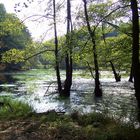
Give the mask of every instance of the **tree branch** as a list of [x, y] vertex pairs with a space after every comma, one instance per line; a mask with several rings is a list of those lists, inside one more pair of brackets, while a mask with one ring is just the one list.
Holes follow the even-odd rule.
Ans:
[[115, 28], [116, 29], [130, 37], [132, 37], [132, 33], [130, 33], [120, 30], [120, 27], [114, 24], [107, 21], [103, 21], [103, 22], [108, 24]]
[[48, 15], [32, 15], [28, 17], [21, 21], [21, 23], [25, 22], [26, 20], [34, 17], [45, 18], [53, 19], [53, 17], [49, 17]]
[[102, 18], [94, 28], [94, 32], [93, 30], [94, 33], [96, 29], [102, 21], [103, 21], [112, 14], [118, 10], [124, 8], [131, 6], [129, 5], [124, 5], [126, 6], [121, 6], [123, 7], [119, 6], [115, 9], [113, 10], [107, 15]]
[[93, 79], [95, 79], [95, 77], [93, 73], [93, 70], [88, 61], [86, 61], [87, 64], [90, 72]]
[[26, 61], [40, 54], [44, 53], [48, 51], [55, 51], [51, 49], [47, 49], [45, 50], [44, 50], [35, 54], [33, 54], [33, 55], [28, 57], [23, 60]]

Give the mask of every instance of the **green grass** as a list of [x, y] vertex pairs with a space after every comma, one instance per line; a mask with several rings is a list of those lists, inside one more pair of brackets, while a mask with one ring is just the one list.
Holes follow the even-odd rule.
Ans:
[[[11, 103], [11, 107], [12, 106], [14, 111], [12, 112], [7, 108], [5, 108], [1, 109], [0, 114], [0, 118], [1, 120], [6, 118], [11, 120], [15, 118], [17, 122], [18, 120], [18, 124], [23, 121], [22, 118], [24, 119], [25, 129], [25, 135], [27, 131], [34, 132], [35, 136], [37, 140], [39, 136], [43, 139], [52, 140], [59, 140], [57, 139], [64, 140], [140, 140], [140, 128], [136, 129], [134, 127], [132, 124], [125, 124], [107, 116], [105, 114], [99, 113], [91, 113], [82, 115], [77, 112], [76, 111], [69, 115], [63, 115], [57, 114], [54, 110], [49, 112], [40, 114], [32, 113], [30, 112], [32, 111], [30, 107], [26, 104], [24, 104], [20, 102], [14, 101], [10, 99], [6, 99], [6, 102]], [[27, 130], [25, 128], [29, 128], [25, 125], [32, 126]], [[6, 123], [8, 123], [8, 120], [6, 120]], [[33, 122], [33, 127], [32, 125]]]
[[42, 117], [41, 116], [41, 120], [43, 124], [47, 124], [49, 127], [46, 128], [47, 134], [50, 135], [52, 140], [58, 140], [56, 139], [67, 140], [139, 140], [140, 138], [140, 127], [139, 129], [135, 129], [133, 125], [124, 124], [114, 119], [108, 117], [103, 114], [99, 113], [92, 113], [84, 115], [81, 115], [76, 112], [75, 112], [70, 115], [58, 115], [54, 112], [50, 112], [49, 114]]
[[0, 109], [0, 119], [15, 119], [20, 117], [24, 117], [28, 116], [32, 111], [33, 113], [33, 109], [27, 104], [20, 101], [14, 100], [12, 98], [8, 97], [0, 97], [0, 101], [4, 103], [4, 106], [1, 106]]

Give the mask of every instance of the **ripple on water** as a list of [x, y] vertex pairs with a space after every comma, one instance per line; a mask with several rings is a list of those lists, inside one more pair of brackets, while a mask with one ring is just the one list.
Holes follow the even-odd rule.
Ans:
[[134, 88], [132, 83], [128, 82], [127, 83], [127, 78], [121, 80], [123, 81], [119, 82], [115, 82], [114, 79], [110, 78], [103, 78], [101, 79], [101, 83], [103, 91], [103, 97], [98, 99], [99, 98], [95, 98], [93, 93], [94, 91], [94, 81], [93, 79], [85, 78], [78, 77], [74, 78], [72, 88], [71, 95], [69, 99], [63, 99], [59, 98], [57, 93], [56, 92], [56, 80], [57, 79], [52, 76], [48, 76], [45, 72], [44, 75], [39, 73], [37, 77], [36, 78], [35, 69], [33, 75], [31, 71], [30, 70], [30, 74], [28, 74], [24, 73], [24, 75], [20, 74], [13, 76], [17, 78], [17, 81], [12, 84], [6, 84], [0, 85], [0, 87], [5, 88], [6, 88], [2, 91], [6, 93], [7, 88], [12, 87], [12, 93], [16, 94], [21, 96], [16, 96], [17, 99], [22, 100], [29, 103], [34, 109], [37, 112], [45, 112], [45, 111], [54, 109], [59, 110], [64, 110], [68, 112], [70, 112], [74, 110], [77, 110], [82, 112], [87, 113], [94, 111], [99, 112], [105, 112], [115, 116], [118, 115], [123, 116], [123, 115], [129, 118], [135, 117], [136, 113], [136, 100], [134, 96]]

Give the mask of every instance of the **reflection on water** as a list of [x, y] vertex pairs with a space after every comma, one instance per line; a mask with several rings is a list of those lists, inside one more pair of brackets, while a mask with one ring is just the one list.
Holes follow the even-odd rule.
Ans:
[[12, 76], [11, 74], [7, 73], [0, 73], [0, 88], [1, 94], [3, 94], [7, 95], [7, 93], [9, 93], [13, 92], [16, 86], [17, 85], [13, 84], [15, 81], [15, 80]]
[[[80, 77], [80, 72], [74, 72], [75, 77], [74, 78], [72, 88], [71, 95], [69, 99], [61, 99], [56, 92], [56, 82], [55, 73], [51, 70], [30, 70], [30, 71], [15, 73], [0, 75], [1, 82], [0, 85], [1, 90], [0, 94], [1, 96], [10, 95], [19, 100], [24, 101], [28, 103], [33, 107], [36, 112], [43, 112], [54, 109], [58, 111], [63, 111], [70, 112], [74, 110], [80, 111], [84, 113], [88, 113], [92, 111], [103, 112], [111, 115], [122, 119], [123, 118], [129, 118], [129, 120], [135, 119], [136, 115], [136, 100], [134, 96], [134, 91], [132, 83], [127, 82], [127, 79], [123, 78], [121, 82], [116, 82], [111, 78], [105, 79], [107, 78], [102, 78], [101, 80], [103, 92], [104, 93], [102, 98], [95, 98], [93, 94], [94, 88], [94, 80], [89, 79]], [[8, 76], [13, 77], [8, 79]], [[13, 79], [17, 79], [14, 82]], [[61, 73], [64, 75], [64, 72]], [[6, 82], [9, 81], [11, 82]]]

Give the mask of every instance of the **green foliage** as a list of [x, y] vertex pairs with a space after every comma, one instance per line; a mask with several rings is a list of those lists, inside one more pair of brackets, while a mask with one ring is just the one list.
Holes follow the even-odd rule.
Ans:
[[2, 62], [8, 63], [12, 63], [16, 64], [20, 62], [23, 62], [24, 60], [24, 56], [25, 52], [17, 49], [10, 49], [10, 50], [5, 52], [4, 54], [3, 52], [2, 58]]
[[[41, 62], [44, 64], [50, 66], [48, 65], [53, 66], [55, 66], [55, 58], [54, 51], [48, 51], [42, 54], [41, 55]], [[52, 40], [49, 40], [44, 43], [43, 42], [43, 46], [47, 49], [54, 50], [55, 49], [54, 40], [55, 39], [50, 39]], [[62, 50], [61, 49], [62, 45], [61, 47], [62, 43], [61, 45], [62, 42], [60, 37], [59, 40], [60, 38], [59, 42], [58, 51], [59, 49], [58, 55], [59, 53], [58, 57], [59, 56], [57, 61], [61, 62], [62, 52], [61, 53]], [[64, 51], [64, 48], [63, 49]]]
[[103, 115], [105, 114], [97, 113], [93, 113], [81, 115], [77, 112], [73, 112], [71, 115], [72, 119], [77, 122], [78, 122], [78, 124], [82, 126], [93, 125], [94, 127], [102, 125], [108, 122], [109, 121], [107, 116]]
[[[90, 21], [93, 21], [93, 19], [95, 23], [97, 23], [103, 18], [107, 15], [108, 15], [108, 12], [112, 4], [111, 2], [107, 2], [105, 3], [91, 4], [89, 5], [88, 12], [90, 19]], [[108, 17], [105, 19], [110, 20], [108, 19], [112, 17]]]
[[131, 46], [132, 42], [131, 38], [126, 35], [122, 34], [123, 35], [120, 35], [116, 37], [110, 37], [105, 39], [105, 43], [103, 40], [101, 41], [99, 47], [100, 45], [100, 49], [98, 53], [99, 53], [99, 61], [103, 62], [105, 63], [102, 63], [102, 68], [104, 64], [104, 66], [105, 68], [108, 64], [109, 66], [109, 61], [112, 61], [119, 70], [126, 70], [130, 68], [131, 66]]
[[4, 20], [6, 12], [6, 10], [3, 4], [0, 3], [0, 22]]
[[[59, 139], [57, 138], [72, 140], [87, 140], [91, 139], [98, 140], [110, 140], [108, 139], [114, 140], [118, 140], [118, 138], [124, 140], [122, 139], [131, 140], [136, 136], [138, 137], [134, 139], [139, 139], [140, 131], [140, 129], [134, 129], [133, 125], [128, 125], [115, 121], [115, 119], [110, 118], [104, 115], [105, 114], [96, 113], [93, 113], [85, 115], [77, 114], [79, 116], [75, 118], [73, 118], [74, 113], [73, 115], [72, 113], [70, 118], [66, 115], [62, 116], [56, 115], [55, 122], [54, 120], [50, 121], [51, 120], [47, 121], [48, 120], [42, 122], [45, 124], [47, 123], [48, 127], [46, 129], [48, 135], [53, 139]], [[47, 118], [49, 114], [45, 116], [42, 118]], [[71, 118], [72, 116], [72, 120]]]
[[4, 5], [0, 4], [0, 16], [3, 17], [0, 21], [0, 29], [1, 27], [0, 34], [0, 52], [1, 50], [0, 57], [0, 61], [6, 63], [10, 63], [7, 65], [11, 67], [9, 68], [12, 68], [12, 65], [9, 65], [13, 63], [15, 64], [23, 61], [24, 59], [25, 53], [28, 53], [22, 50], [20, 50], [25, 48], [30, 44], [32, 44], [32, 42], [30, 34], [26, 27], [19, 19], [16, 15], [7, 13], [5, 9]]
[[[126, 34], [124, 34], [125, 32], [130, 30], [130, 26], [127, 25], [129, 24], [121, 23], [120, 26], [120, 32], [116, 30], [109, 26], [104, 26], [104, 28], [100, 27], [96, 28], [95, 34], [96, 32], [96, 41], [98, 56], [100, 68], [104, 70], [106, 69], [110, 70], [110, 66], [109, 62], [110, 60], [113, 61], [114, 65], [115, 65], [116, 69], [121, 70], [130, 71], [131, 63], [131, 47], [132, 41], [131, 37]], [[74, 62], [79, 66], [88, 66], [87, 63], [88, 62], [91, 68], [94, 69], [94, 65], [93, 61], [92, 50], [92, 46], [91, 41], [89, 37], [85, 27], [82, 27], [82, 28], [76, 31], [75, 32], [75, 40], [77, 41], [75, 44], [76, 47], [73, 50], [73, 54]], [[112, 34], [112, 36], [108, 36], [108, 34]], [[106, 37], [104, 38], [103, 39], [103, 34]]]
[[14, 118], [13, 119], [21, 117], [25, 117], [28, 116], [32, 111], [33, 113], [33, 109], [27, 104], [20, 101], [14, 100], [12, 98], [8, 97], [0, 97], [0, 101], [4, 103], [4, 106], [1, 106], [0, 109], [0, 119], [10, 119]]
[[[33, 57], [31, 57], [44, 49], [42, 45], [38, 43], [34, 42], [33, 42], [29, 40], [27, 43], [25, 40], [24, 44], [27, 46], [25, 48], [21, 50], [22, 49], [18, 49], [14, 48], [7, 51], [3, 53], [2, 58], [2, 62], [11, 64], [15, 64], [20, 63], [25, 65], [23, 67], [24, 69], [37, 67], [39, 66], [40, 67], [39, 65], [43, 65], [39, 62], [41, 61], [40, 59], [40, 55], [38, 55]], [[29, 58], [31, 59], [28, 59]]]
[[[23, 67], [24, 69], [39, 68], [43, 68], [41, 62], [41, 54], [37, 55], [34, 55], [44, 50], [45, 49], [43, 45], [43, 44], [36, 42], [30, 42], [30, 44], [29, 42], [24, 50], [25, 51], [24, 55], [24, 59], [26, 60]], [[33, 56], [35, 57], [32, 57]]]
[[[73, 53], [72, 55], [74, 63], [80, 67], [80, 66], [82, 67], [86, 66], [86, 62], [88, 58], [92, 58], [91, 57], [92, 53], [89, 52], [91, 52], [90, 39], [86, 29], [86, 27], [83, 27], [78, 30], [74, 30], [73, 33], [74, 31], [73, 36]], [[91, 59], [89, 60], [93, 61]]]
[[[140, 128], [136, 129], [135, 129], [133, 125], [128, 125], [121, 122], [115, 120], [115, 119], [107, 117], [106, 115], [98, 113], [92, 113], [85, 115], [77, 114], [78, 117], [74, 118], [72, 116], [74, 115], [58, 115], [55, 111], [51, 111], [44, 114], [39, 114], [33, 113], [29, 115], [21, 114], [24, 116], [19, 115], [19, 114], [16, 116], [16, 110], [15, 112], [15, 116], [13, 115], [12, 117], [12, 112], [7, 111], [7, 113], [5, 113], [6, 117], [2, 116], [1, 113], [1, 109], [0, 112], [0, 119], [2, 119], [2, 123], [3, 123], [5, 118], [5, 123], [12, 124], [10, 125], [5, 125], [10, 127], [11, 129], [10, 130], [16, 128], [14, 127], [20, 126], [22, 126], [22, 131], [25, 137], [27, 132], [32, 132], [32, 137], [33, 137], [35, 133], [35, 138], [37, 139], [41, 138], [50, 140], [51, 139], [73, 140], [93, 140], [91, 139], [98, 140], [119, 140], [117, 139], [124, 140], [133, 140], [131, 139], [139, 140], [140, 134]], [[15, 119], [15, 117], [19, 116], [22, 118], [15, 120], [14, 126], [12, 122], [11, 119]], [[22, 135], [19, 132], [18, 136]], [[7, 119], [7, 118], [11, 120], [9, 121]], [[19, 129], [21, 131], [20, 127], [18, 127]], [[7, 100], [8, 102], [9, 104], [9, 100]], [[5, 124], [4, 126], [1, 128], [4, 128]], [[28, 138], [30, 138], [29, 136], [28, 134]], [[14, 130], [13, 133], [15, 132]]]
[[[119, 8], [110, 1], [106, 2], [99, 2], [98, 4], [96, 0], [93, 4], [89, 1], [87, 2], [88, 8], [88, 12], [90, 24], [92, 27], [92, 31], [96, 32], [95, 33], [97, 52], [98, 57], [100, 66], [104, 69], [106, 69], [107, 64], [108, 66], [108, 61], [112, 60], [115, 62], [115, 66], [117, 66], [117, 69], [121, 70], [125, 70], [130, 68], [131, 62], [131, 49], [130, 51], [131, 45], [131, 37], [123, 34], [125, 34], [129, 31], [130, 34], [131, 25], [124, 23], [119, 19], [125, 16], [126, 16], [126, 11], [128, 11], [127, 5], [123, 10]], [[93, 70], [94, 68], [92, 52], [92, 44], [89, 36], [87, 32], [87, 27], [83, 26], [83, 24], [82, 25], [82, 26], [76, 33], [76, 44], [77, 48], [76, 53], [73, 54], [75, 59], [74, 59], [77, 64], [87, 65], [87, 61]], [[85, 22], [85, 20], [83, 9], [80, 10], [76, 18], [81, 20], [78, 21], [80, 21], [79, 25], [81, 25], [81, 21], [82, 19], [82, 23], [86, 23]], [[116, 37], [109, 37], [107, 39], [106, 35], [112, 32], [116, 32]], [[110, 23], [116, 23], [114, 24], [108, 24]]]
[[0, 31], [0, 35], [1, 37], [10, 35], [14, 36], [17, 35], [15, 36], [21, 35], [21, 34], [25, 27], [16, 16], [12, 14], [8, 14], [6, 13], [4, 20], [0, 22], [0, 26], [2, 30]]
[[[91, 25], [93, 30], [96, 28], [95, 32], [96, 36], [96, 42], [99, 61], [100, 66], [102, 69], [106, 69], [109, 60], [113, 60], [118, 70], [126, 70], [126, 68], [130, 67], [131, 60], [130, 47], [131, 42], [131, 38], [122, 34], [121, 32], [126, 33], [128, 30], [131, 34], [131, 24], [126, 24], [119, 20], [116, 21], [116, 19], [125, 16], [124, 11], [120, 9], [120, 10], [115, 11], [111, 14], [109, 14], [112, 10], [116, 8], [111, 1], [105, 2], [101, 2], [97, 3], [97, 1], [93, 3], [88, 2], [88, 12], [90, 20]], [[0, 8], [0, 13], [3, 18], [0, 21], [0, 26], [2, 29], [0, 32], [1, 42], [0, 40], [0, 45], [2, 49], [1, 53], [3, 53], [3, 62], [12, 63], [16, 63], [23, 62], [27, 58], [47, 48], [50, 49], [54, 49], [54, 39], [49, 40], [42, 44], [37, 42], [32, 42], [29, 32], [25, 26], [15, 15], [6, 13], [5, 7], [1, 3]], [[92, 45], [86, 26], [84, 26], [85, 19], [83, 15], [83, 9], [81, 9], [77, 15], [77, 19], [80, 19], [79, 28], [78, 30], [73, 30], [69, 35], [70, 39], [71, 38], [69, 43], [72, 45], [73, 52], [72, 54], [74, 65], [83, 68], [88, 67], [87, 61], [92, 69], [94, 69]], [[24, 63], [24, 68], [42, 68], [48, 66], [55, 66], [55, 61], [54, 52], [49, 51], [38, 55], [31, 58]], [[68, 51], [69, 47], [66, 47], [66, 36], [61, 36], [63, 37], [59, 37], [59, 56], [58, 60], [63, 65], [65, 53]], [[110, 32], [114, 31], [114, 28], [115, 27], [118, 29], [119, 26], [119, 31], [115, 30], [120, 35], [116, 37], [106, 38], [106, 45], [103, 36]], [[115, 23], [117, 26], [113, 26], [109, 25], [106, 21], [111, 23]], [[21, 51], [17, 49], [25, 49]]]

